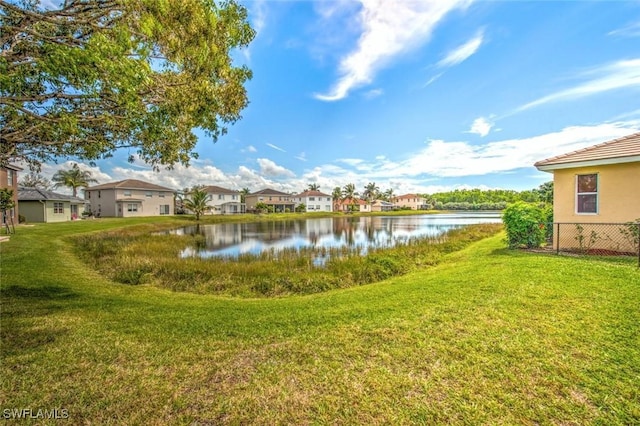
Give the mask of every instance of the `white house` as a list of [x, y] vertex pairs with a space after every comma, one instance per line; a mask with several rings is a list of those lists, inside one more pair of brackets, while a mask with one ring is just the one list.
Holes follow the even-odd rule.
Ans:
[[214, 214], [236, 214], [245, 213], [245, 204], [241, 202], [241, 194], [240, 192], [216, 186], [207, 186], [201, 189], [208, 194], [208, 205], [211, 208], [209, 213]]
[[316, 190], [307, 190], [297, 195], [293, 196], [296, 206], [303, 204], [305, 205], [305, 211], [310, 212], [333, 212], [332, 196]]

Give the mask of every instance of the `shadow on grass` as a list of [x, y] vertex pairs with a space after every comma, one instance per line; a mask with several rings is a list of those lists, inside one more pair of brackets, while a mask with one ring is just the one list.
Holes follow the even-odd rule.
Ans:
[[1, 289], [0, 296], [2, 303], [2, 326], [0, 330], [0, 335], [2, 343], [0, 351], [3, 357], [44, 346], [55, 342], [58, 337], [67, 333], [67, 330], [52, 326], [46, 317], [54, 312], [64, 309], [66, 301], [76, 299], [79, 295], [62, 286], [28, 287], [17, 285], [10, 285]]

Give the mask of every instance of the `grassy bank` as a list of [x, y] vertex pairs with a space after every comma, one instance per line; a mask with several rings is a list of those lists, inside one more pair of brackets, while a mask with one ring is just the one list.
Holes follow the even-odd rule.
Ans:
[[[318, 294], [274, 299], [237, 299], [173, 292], [153, 287], [115, 284], [78, 258], [67, 237], [80, 232], [115, 229], [124, 223], [115, 219], [23, 228], [1, 247], [1, 408], [67, 409], [71, 424], [163, 424], [170, 423], [247, 424], [369, 423], [374, 424], [442, 423], [455, 424], [637, 424], [640, 420], [640, 310], [640, 273], [633, 263], [507, 251], [500, 235], [489, 238], [446, 256], [439, 265], [375, 284]], [[176, 224], [170, 217], [161, 226]]]
[[[476, 225], [450, 231], [437, 237], [414, 239], [393, 248], [371, 249], [366, 256], [360, 256], [360, 247], [331, 248], [317, 247], [265, 251], [259, 254], [244, 254], [233, 260], [218, 257], [202, 258], [195, 256], [181, 258], [180, 253], [187, 248], [193, 249], [206, 244], [204, 236], [200, 234], [190, 235], [161, 235], [151, 232], [167, 224], [140, 225], [97, 233], [85, 233], [67, 240], [77, 248], [76, 254], [107, 277], [119, 283], [135, 285], [148, 284], [179, 291], [247, 297], [269, 297], [296, 294], [311, 294], [339, 288], [346, 288], [376, 282], [436, 264], [448, 253], [458, 250], [471, 243], [495, 234], [502, 228], [499, 224]], [[315, 264], [315, 259], [323, 259], [325, 263], [321, 267]]]

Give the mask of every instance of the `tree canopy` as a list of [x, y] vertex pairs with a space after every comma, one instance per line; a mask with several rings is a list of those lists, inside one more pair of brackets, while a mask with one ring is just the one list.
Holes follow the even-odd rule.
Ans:
[[232, 50], [247, 46], [256, 34], [247, 21], [247, 10], [232, 0], [217, 2], [213, 0], [65, 0], [57, 9], [43, 9], [38, 1], [15, 2], [0, 0], [0, 167], [11, 161], [25, 161], [37, 169], [41, 163], [65, 157], [93, 160], [110, 156], [117, 149], [128, 148], [131, 160], [136, 155], [156, 168], [161, 165], [186, 164], [197, 155], [194, 151], [197, 139], [193, 129], [200, 128], [214, 140], [226, 132], [226, 125], [235, 122], [249, 101], [243, 84], [252, 76], [247, 66], [234, 66], [231, 56]]

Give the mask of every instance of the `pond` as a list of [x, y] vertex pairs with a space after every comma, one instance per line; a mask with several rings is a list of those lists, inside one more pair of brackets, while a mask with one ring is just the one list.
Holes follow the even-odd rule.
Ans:
[[418, 238], [437, 237], [452, 229], [467, 225], [485, 223], [501, 223], [500, 212], [460, 212], [448, 214], [434, 214], [399, 216], [336, 217], [254, 222], [246, 223], [230, 223], [188, 226], [169, 232], [179, 235], [201, 235], [205, 238], [196, 246], [189, 246], [181, 252], [181, 257], [212, 257], [235, 258], [244, 254], [258, 255], [266, 251], [278, 251], [303, 248], [324, 249], [346, 248], [357, 249], [364, 255], [369, 249], [391, 247]]

